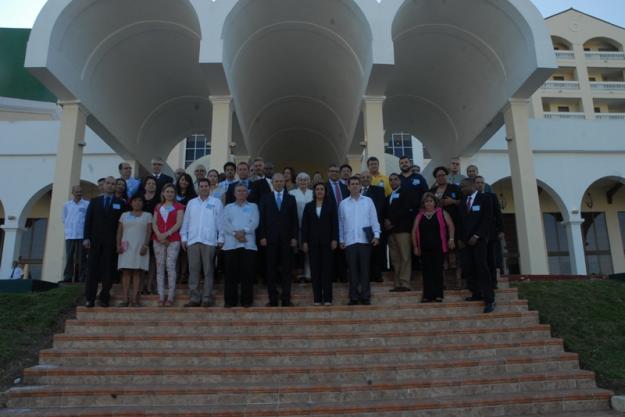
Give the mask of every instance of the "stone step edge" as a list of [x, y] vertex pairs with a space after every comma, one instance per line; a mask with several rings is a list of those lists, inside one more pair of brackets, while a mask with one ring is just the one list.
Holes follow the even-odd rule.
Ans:
[[331, 356], [355, 354], [370, 354], [435, 351], [474, 350], [492, 350], [512, 348], [547, 346], [563, 346], [563, 340], [558, 338], [550, 338], [527, 341], [477, 343], [465, 344], [445, 344], [425, 346], [402, 345], [396, 346], [364, 347], [334, 348], [300, 348], [296, 350], [279, 349], [275, 350], [261, 349], [228, 351], [218, 350], [205, 350], [157, 349], [136, 349], [132, 351], [125, 349], [109, 349], [105, 350], [87, 349], [60, 349], [54, 348], [40, 351], [40, 358], [53, 357], [130, 357], [134, 356], [149, 357], [167, 357], [171, 356], [182, 357], [233, 357], [308, 356]]
[[[74, 319], [66, 320], [65, 325], [78, 327], [83, 326], [127, 326], [134, 327], [138, 326], [187, 327], [209, 326], [248, 327], [272, 327], [279, 326], [324, 325], [329, 326], [359, 324], [371, 324], [371, 319], [326, 318], [322, 319], [304, 319], [265, 320], [261, 321], [248, 319], [244, 320], [187, 320], [173, 321], [146, 319], [139, 318], [135, 320], [102, 320]], [[375, 324], [411, 323], [416, 322], [421, 323], [425, 321], [462, 321], [491, 320], [513, 318], [534, 318], [538, 320], [539, 316], [537, 311], [514, 312], [496, 312], [488, 314], [472, 314], [452, 316], [446, 315], [411, 317], [407, 318], [397, 317], [384, 317], [376, 318]]]
[[462, 328], [425, 331], [410, 331], [366, 332], [335, 334], [328, 333], [324, 334], [305, 333], [285, 334], [280, 335], [258, 334], [254, 335], [244, 334], [198, 335], [158, 334], [141, 335], [107, 334], [90, 335], [58, 334], [54, 335], [54, 342], [81, 341], [195, 341], [256, 340], [260, 341], [270, 339], [277, 342], [287, 340], [366, 339], [377, 338], [423, 337], [432, 336], [486, 334], [531, 333], [550, 331], [551, 326], [544, 323], [530, 326], [475, 328]]
[[220, 393], [245, 394], [259, 394], [276, 392], [285, 393], [330, 392], [358, 392], [374, 390], [389, 390], [443, 388], [466, 386], [495, 385], [572, 380], [594, 380], [595, 376], [594, 372], [580, 370], [545, 373], [527, 373], [494, 377], [468, 378], [413, 379], [398, 381], [379, 381], [367, 383], [309, 384], [271, 384], [243, 386], [228, 384], [206, 384], [190, 386], [186, 384], [146, 385], [96, 385], [53, 385], [17, 387], [10, 389], [8, 393], [10, 398], [21, 398], [67, 396], [103, 396], [166, 395], [207, 395]]
[[564, 352], [559, 354], [524, 356], [517, 356], [513, 355], [495, 358], [469, 359], [436, 360], [413, 362], [382, 363], [362, 365], [320, 365], [312, 368], [299, 366], [279, 367], [159, 367], [152, 368], [138, 367], [71, 367], [52, 365], [39, 365], [24, 369], [24, 376], [72, 376], [77, 375], [92, 376], [97, 375], [110, 376], [117, 375], [121, 376], [142, 375], [209, 375], [217, 373], [225, 375], [280, 374], [291, 374], [348, 373], [395, 370], [400, 371], [414, 369], [470, 368], [485, 366], [506, 366], [558, 362], [574, 362], [578, 365], [579, 357], [577, 353]]
[[[77, 307], [77, 313], [153, 313], [157, 312], [188, 313], [204, 311], [209, 311], [233, 314], [242, 312], [251, 313], [271, 313], [288, 312], [289, 314], [298, 313], [314, 312], [323, 313], [330, 313], [334, 311], [351, 311], [360, 312], [365, 311], [394, 310], [433, 310], [449, 308], [464, 308], [476, 306], [483, 306], [483, 302], [469, 302], [463, 301], [461, 302], [426, 303], [391, 305], [372, 305], [366, 306], [360, 305], [356, 306], [340, 305], [335, 305], [326, 307], [312, 306], [278, 307], [252, 307], [248, 308], [240, 307], [227, 308], [223, 307], [195, 307], [191, 308], [177, 307], [105, 307], [94, 307], [90, 308], [82, 306]], [[508, 300], [496, 303], [501, 306], [528, 306], [527, 300]]]
[[[90, 409], [82, 407], [70, 407], [59, 409], [44, 408], [35, 410], [25, 409], [6, 409], [7, 414], [11, 412], [24, 417], [36, 416], [41, 417], [82, 416], [97, 417], [143, 417], [147, 415], [162, 415], [172, 417], [210, 416], [215, 417], [265, 417], [307, 415], [331, 415], [357, 413], [371, 413], [463, 409], [469, 408], [500, 407], [511, 405], [590, 401], [605, 401], [607, 412], [609, 408], [609, 402], [612, 392], [601, 389], [583, 390], [570, 390], [530, 393], [501, 394], [489, 396], [440, 397], [435, 400], [409, 400], [352, 402], [311, 404], [307, 403], [272, 404], [268, 405], [260, 404], [221, 406], [197, 406], [171, 407], [167, 406], [137, 407], [94, 407]], [[0, 411], [1, 416], [5, 411]]]

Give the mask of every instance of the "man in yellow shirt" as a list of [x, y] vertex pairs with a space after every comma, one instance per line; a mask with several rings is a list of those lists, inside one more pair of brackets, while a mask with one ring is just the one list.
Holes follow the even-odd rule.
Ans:
[[368, 170], [372, 177], [372, 181], [371, 184], [377, 186], [384, 188], [385, 196], [388, 197], [392, 193], [392, 189], [390, 185], [388, 177], [384, 175], [379, 172], [379, 161], [377, 157], [373, 156], [368, 158], [367, 163]]

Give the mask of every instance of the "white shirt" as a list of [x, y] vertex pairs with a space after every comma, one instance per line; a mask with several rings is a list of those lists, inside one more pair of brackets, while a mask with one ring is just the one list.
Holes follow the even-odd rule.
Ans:
[[[223, 251], [242, 248], [255, 251], [257, 250], [255, 232], [259, 224], [259, 213], [257, 205], [249, 202], [244, 202], [241, 206], [234, 202], [225, 207], [222, 220], [224, 239]], [[239, 242], [235, 237], [235, 231], [244, 230], [247, 242]]]
[[361, 243], [366, 244], [370, 243], [367, 239], [363, 228], [367, 227], [371, 227], [374, 233], [374, 237], [379, 239], [381, 232], [380, 225], [377, 218], [377, 213], [373, 201], [368, 197], [361, 195], [356, 201], [353, 197], [349, 197], [342, 201], [339, 207], [339, 239], [341, 244], [348, 246]]
[[62, 219], [61, 219], [64, 225], [65, 237], [66, 240], [72, 240], [83, 239], [84, 233], [84, 226], [86, 213], [89, 202], [83, 199], [81, 199], [77, 204], [73, 199], [65, 203], [63, 210]]
[[209, 196], [205, 201], [198, 197], [190, 200], [186, 207], [183, 223], [180, 232], [182, 241], [188, 245], [192, 245], [198, 243], [211, 246], [216, 246], [220, 238], [222, 238], [221, 225], [221, 218], [223, 210], [223, 206], [220, 200]]
[[313, 200], [313, 191], [308, 189], [304, 193], [298, 188], [295, 189], [291, 190], [290, 189], [289, 194], [295, 198], [297, 205], [298, 217], [301, 228], [301, 225], [304, 208], [307, 203]]

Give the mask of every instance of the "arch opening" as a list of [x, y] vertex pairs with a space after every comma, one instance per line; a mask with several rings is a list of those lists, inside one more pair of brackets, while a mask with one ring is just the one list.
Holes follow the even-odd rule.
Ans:
[[371, 29], [362, 11], [352, 0], [341, 1], [327, 0], [293, 2], [286, 0], [268, 0], [263, 2], [240, 0], [227, 17], [223, 35], [224, 44], [223, 59], [226, 75], [247, 149], [250, 155], [268, 157], [279, 167], [287, 164], [324, 166], [343, 157], [351, 143], [358, 119], [361, 103], [372, 67]]
[[596, 37], [586, 41], [583, 46], [585, 51], [594, 52], [623, 52], [623, 45], [619, 42], [611, 38], [603, 37]]

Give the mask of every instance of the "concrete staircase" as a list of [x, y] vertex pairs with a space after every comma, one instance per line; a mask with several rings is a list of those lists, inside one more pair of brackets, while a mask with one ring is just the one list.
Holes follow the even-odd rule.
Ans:
[[[390, 283], [373, 284], [373, 305], [348, 307], [346, 284], [335, 284], [335, 306], [314, 308], [309, 285], [294, 285], [294, 308], [157, 308], [157, 297], [144, 297], [145, 308], [78, 308], [77, 319], [67, 321], [65, 333], [55, 336], [53, 348], [40, 352], [40, 365], [25, 370], [24, 385], [8, 391], [8, 408], [0, 411], [0, 416], [110, 417], [161, 416], [175, 417], [190, 416], [372, 416], [545, 417], [605, 417], [617, 415], [609, 409], [610, 392], [596, 388], [593, 372], [580, 371], [576, 354], [563, 352], [562, 340], [551, 338], [549, 326], [539, 324], [538, 317], [504, 280], [497, 294], [497, 311], [490, 315], [481, 314], [482, 305], [463, 301], [466, 291], [447, 291], [445, 303], [419, 304], [420, 292], [389, 293]], [[267, 299], [265, 289], [258, 287], [256, 305], [264, 305]], [[186, 302], [185, 288], [179, 290], [177, 306]], [[219, 287], [217, 301], [223, 303]]]

